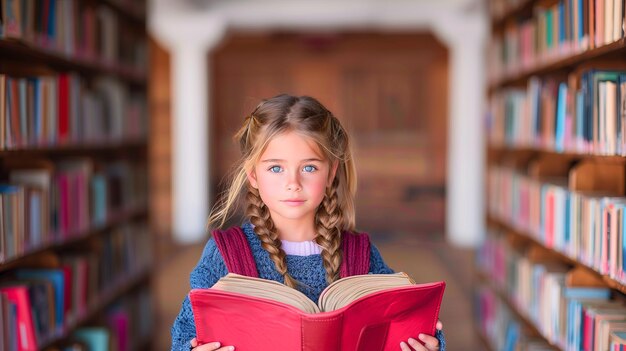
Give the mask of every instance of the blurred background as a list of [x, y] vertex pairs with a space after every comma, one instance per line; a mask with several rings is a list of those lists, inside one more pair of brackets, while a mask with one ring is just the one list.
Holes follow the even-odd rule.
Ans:
[[[583, 350], [606, 350], [610, 341], [617, 343], [624, 325], [604, 324], [593, 340], [581, 327], [580, 316], [588, 308], [571, 299], [594, 297], [619, 312], [603, 319], [625, 322], [622, 248], [626, 141], [626, 82], [623, 0], [142, 0], [0, 0], [0, 350], [169, 350], [171, 344], [170, 329], [190, 288], [189, 274], [197, 264], [208, 236], [204, 225], [228, 172], [240, 155], [232, 137], [260, 100], [282, 93], [315, 97], [339, 118], [352, 137], [358, 173], [357, 230], [368, 232], [393, 270], [407, 272], [419, 282], [447, 281], [441, 314], [448, 350]], [[580, 193], [602, 194], [592, 199], [578, 197]]]

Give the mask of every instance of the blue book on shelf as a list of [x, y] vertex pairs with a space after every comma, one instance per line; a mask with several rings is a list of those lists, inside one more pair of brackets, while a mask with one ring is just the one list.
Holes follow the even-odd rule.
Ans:
[[555, 137], [555, 147], [556, 151], [561, 152], [565, 151], [564, 150], [565, 124], [566, 115], [567, 91], [568, 90], [566, 82], [560, 82], [558, 90], [557, 105], [557, 109]]
[[625, 141], [622, 129], [626, 122], [626, 73], [618, 75], [617, 88], [617, 102], [616, 106], [617, 110], [616, 112], [617, 120], [616, 128], [617, 132], [618, 152], [624, 153], [625, 151], [623, 146]]
[[49, 281], [51, 282], [54, 288], [55, 314], [55, 323], [57, 328], [62, 328], [65, 316], [64, 315], [65, 308], [64, 307], [64, 300], [65, 294], [64, 290], [65, 282], [63, 270], [49, 269], [20, 269], [15, 272], [17, 279], [37, 279]]
[[[567, 321], [568, 319], [566, 334], [566, 338], [568, 345], [580, 345], [582, 341], [581, 336], [583, 332], [582, 316], [582, 305], [583, 301], [598, 300], [596, 301], [609, 300], [611, 293], [611, 289], [607, 288], [579, 287], [565, 287], [563, 290], [563, 296], [567, 301]], [[577, 346], [575, 349], [579, 349]]]
[[516, 349], [517, 342], [519, 337], [519, 326], [516, 322], [512, 321], [510, 321], [507, 327], [506, 332], [505, 344], [502, 350], [505, 351], [515, 351]]
[[581, 287], [564, 287], [563, 292], [563, 297], [569, 299], [609, 299], [611, 291], [611, 289], [607, 288]]
[[[17, 305], [9, 300], [9, 311], [10, 309], [9, 316], [10, 322], [8, 326], [8, 331], [9, 335], [18, 335], [17, 314]], [[18, 350], [18, 338], [9, 338], [10, 340], [9, 344], [10, 350]]]
[[551, 9], [547, 9], [545, 13], [546, 28], [546, 45], [548, 49], [552, 49], [554, 45], [554, 40], [557, 38], [553, 38], [553, 14]]
[[28, 220], [29, 218], [30, 236], [33, 244], [37, 245], [41, 245], [43, 240], [42, 236], [41, 221], [40, 222], [41, 214], [41, 194], [33, 194], [29, 200], [29, 213]]
[[56, 35], [56, 4], [56, 0], [49, 0], [49, 4], [48, 23], [47, 33], [48, 39], [53, 40], [55, 39]]
[[578, 38], [579, 43], [583, 40], [584, 36], [584, 10], [585, 12], [584, 5], [584, 1], [582, 0], [577, 0], [576, 5], [578, 9], [578, 26], [577, 30], [578, 34], [577, 36]]
[[91, 183], [92, 193], [93, 195], [91, 200], [92, 204], [93, 212], [93, 216], [92, 221], [95, 226], [104, 225], [107, 219], [107, 188], [106, 179], [101, 173], [92, 175]]
[[[591, 70], [590, 72], [592, 75], [592, 95], [593, 103], [591, 112], [592, 114], [592, 122], [594, 118], [600, 118], [599, 114], [599, 108], [600, 104], [604, 104], [606, 102], [600, 101], [599, 90], [599, 83], [608, 81], [613, 82], [617, 84], [618, 78], [624, 72], [614, 71], [609, 71]], [[601, 136], [599, 135], [600, 131], [598, 127], [598, 130], [594, 131], [598, 140], [602, 140]], [[597, 112], [594, 117], [594, 111], [598, 111]]]
[[72, 335], [78, 340], [84, 342], [88, 346], [88, 350], [93, 351], [109, 351], [109, 335], [108, 331], [104, 328], [92, 327], [86, 327], [76, 330]]

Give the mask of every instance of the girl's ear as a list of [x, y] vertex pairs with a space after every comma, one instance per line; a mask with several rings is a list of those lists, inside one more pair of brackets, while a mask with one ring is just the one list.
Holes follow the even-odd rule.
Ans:
[[330, 187], [335, 177], [339, 162], [337, 161], [339, 160], [335, 160], [332, 165], [329, 174], [329, 178], [327, 182], [327, 187]]
[[256, 176], [255, 169], [253, 168], [249, 169], [251, 170], [246, 171], [247, 178], [253, 188], [258, 189], [257, 181]]

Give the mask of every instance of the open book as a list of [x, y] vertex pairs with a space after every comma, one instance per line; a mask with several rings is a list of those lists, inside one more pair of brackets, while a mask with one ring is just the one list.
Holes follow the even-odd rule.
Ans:
[[218, 341], [225, 345], [233, 345], [239, 350], [357, 350], [361, 351], [378, 350], [398, 350], [400, 342], [424, 332], [433, 336], [446, 283], [442, 282], [417, 284], [405, 273], [389, 274], [370, 274], [343, 278], [329, 285], [322, 293], [317, 304], [307, 298], [303, 293], [274, 281], [232, 274], [223, 277], [211, 289], [193, 289], [189, 294], [195, 321], [198, 341], [202, 343]]

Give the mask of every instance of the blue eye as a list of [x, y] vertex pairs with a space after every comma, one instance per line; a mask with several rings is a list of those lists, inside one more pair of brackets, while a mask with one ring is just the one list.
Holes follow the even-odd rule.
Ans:
[[281, 172], [280, 171], [281, 167], [279, 166], [273, 166], [269, 168], [269, 171], [275, 173]]
[[307, 172], [313, 172], [318, 169], [314, 166], [312, 165], [308, 165], [304, 167], [304, 170]]

